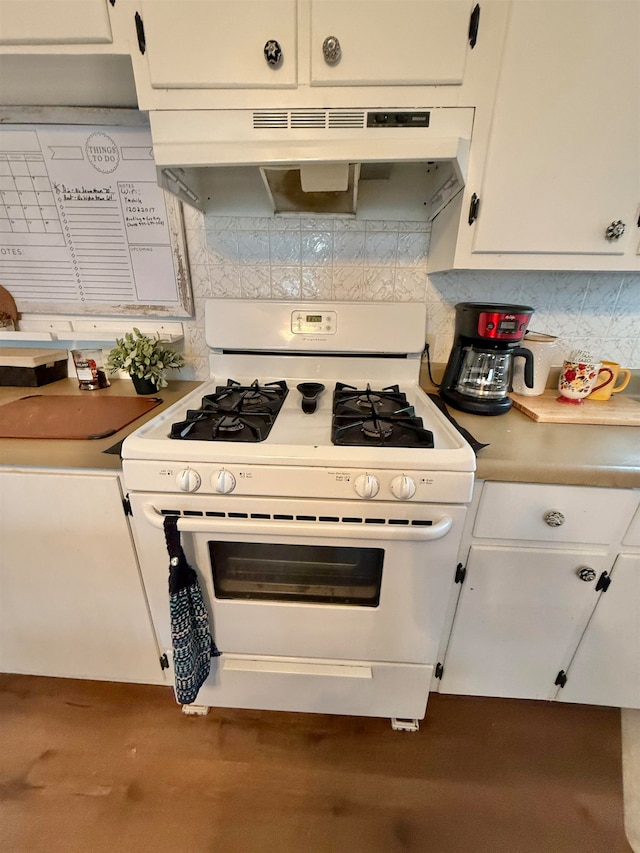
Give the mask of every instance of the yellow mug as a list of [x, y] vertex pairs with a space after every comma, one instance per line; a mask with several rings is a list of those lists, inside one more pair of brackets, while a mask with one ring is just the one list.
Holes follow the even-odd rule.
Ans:
[[[601, 370], [607, 368], [612, 371], [613, 376], [612, 381], [606, 384], [599, 389], [591, 393], [588, 397], [589, 400], [601, 401], [605, 401], [609, 399], [611, 394], [620, 392], [626, 388], [631, 378], [631, 370], [623, 368], [618, 363], [607, 361], [601, 361]], [[622, 377], [622, 382], [617, 385], [619, 377]]]

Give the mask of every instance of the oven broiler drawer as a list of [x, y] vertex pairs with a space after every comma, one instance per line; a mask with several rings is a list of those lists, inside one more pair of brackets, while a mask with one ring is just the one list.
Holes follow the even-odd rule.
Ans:
[[197, 695], [196, 704], [205, 706], [351, 715], [393, 718], [424, 719], [434, 666], [426, 665], [272, 657], [223, 654], [211, 660], [211, 674]]

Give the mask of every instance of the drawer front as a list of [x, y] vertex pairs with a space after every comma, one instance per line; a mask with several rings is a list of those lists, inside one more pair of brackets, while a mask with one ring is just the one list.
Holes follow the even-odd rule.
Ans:
[[638, 502], [637, 493], [631, 490], [549, 485], [489, 482], [484, 487], [474, 528], [474, 536], [482, 538], [528, 540], [553, 543], [610, 544], [621, 539], [630, 522]]
[[623, 542], [624, 545], [634, 547], [640, 547], [640, 506], [639, 506], [631, 523], [625, 535]]
[[405, 665], [351, 661], [326, 661], [317, 659], [279, 658], [224, 654], [212, 660], [210, 676], [199, 692], [196, 704], [214, 707], [229, 707], [381, 717], [424, 719], [433, 665]]

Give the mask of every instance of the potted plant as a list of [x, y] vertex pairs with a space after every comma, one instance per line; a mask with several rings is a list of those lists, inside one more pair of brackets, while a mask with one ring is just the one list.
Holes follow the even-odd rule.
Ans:
[[182, 355], [162, 346], [159, 337], [152, 338], [144, 334], [134, 327], [133, 333], [129, 332], [122, 338], [116, 338], [116, 346], [108, 353], [108, 367], [112, 373], [122, 370], [130, 375], [138, 394], [151, 394], [168, 385], [164, 372], [169, 368], [180, 368], [186, 364]]

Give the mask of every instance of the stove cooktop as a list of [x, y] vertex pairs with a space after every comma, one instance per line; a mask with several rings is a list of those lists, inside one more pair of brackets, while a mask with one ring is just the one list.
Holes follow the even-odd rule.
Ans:
[[[423, 427], [423, 419], [416, 415], [414, 407], [397, 385], [372, 389], [370, 382], [363, 389], [337, 381], [333, 394], [331, 430], [331, 441], [336, 446], [373, 446], [434, 448], [433, 432]], [[171, 424], [169, 438], [176, 440], [240, 442], [264, 442], [269, 435], [289, 391], [286, 381], [282, 380], [261, 383], [256, 379], [247, 385], [230, 378], [224, 386], [216, 386], [214, 393], [203, 395], [199, 409], [188, 409], [184, 418]], [[303, 410], [304, 414], [300, 421], [301, 430], [309, 413]]]

